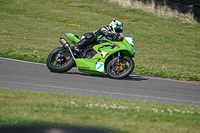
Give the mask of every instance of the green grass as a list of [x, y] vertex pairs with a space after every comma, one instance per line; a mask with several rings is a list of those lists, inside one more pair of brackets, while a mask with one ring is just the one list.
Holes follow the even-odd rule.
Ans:
[[115, 99], [107, 98], [102, 98], [83, 96], [76, 96], [60, 94], [49, 93], [39, 92], [17, 91], [0, 89], [0, 126], [21, 125], [53, 125], [64, 126], [66, 125], [77, 126], [99, 128], [108, 129], [114, 131], [127, 133], [138, 132], [142, 133], [151, 132], [157, 133], [164, 132], [170, 132], [168, 133], [177, 132], [186, 133], [190, 132], [192, 133], [196, 133], [200, 131], [200, 108], [197, 106], [190, 106], [149, 102], [142, 102], [130, 100]]
[[62, 0], [36, 0], [32, 1], [22, 0], [18, 1], [14, 0], [4, 1], [6, 0], [0, 0], [0, 28], [1, 26], [0, 35], [0, 56], [5, 57], [45, 63], [46, 58], [50, 52], [57, 47], [61, 46], [58, 41], [60, 37], [65, 37], [66, 32], [74, 33], [80, 36], [84, 33], [94, 31], [109, 23], [114, 19], [120, 20], [124, 25], [124, 31], [130, 31], [134, 34], [134, 39], [136, 54], [135, 58], [134, 58], [136, 66], [133, 72], [135, 74], [147, 75], [183, 79], [194, 81], [200, 81], [200, 71], [199, 67], [200, 61], [200, 28], [199, 24], [185, 24], [175, 19], [169, 18], [169, 19], [157, 17], [157, 16], [145, 12], [139, 9], [128, 9], [120, 7], [117, 4], [104, 2], [101, 0], [68, 0], [70, 1]]
[[[60, 37], [65, 37], [66, 32], [74, 33], [80, 36], [85, 33], [96, 30], [109, 23], [112, 19], [117, 19], [123, 22], [124, 26], [124, 31], [130, 31], [133, 33], [136, 53], [135, 61], [136, 67], [133, 73], [137, 74], [159, 76], [164, 77], [181, 78], [194, 81], [200, 81], [200, 71], [199, 67], [200, 61], [200, 26], [193, 24], [185, 24], [175, 19], [164, 19], [145, 12], [139, 9], [128, 9], [120, 7], [116, 4], [103, 2], [100, 0], [42, 0], [33, 0], [35, 1], [21, 0], [17, 1], [13, 0], [6, 1], [0, 0], [0, 56], [5, 57], [44, 63], [50, 51], [57, 47], [61, 46], [58, 41]], [[17, 125], [66, 125], [103, 128], [125, 133], [140, 132], [179, 132], [184, 133], [200, 131], [200, 108], [196, 106], [188, 106], [149, 102], [141, 102], [130, 100], [126, 100], [78, 96], [59, 94], [36, 92], [14, 91], [0, 89], [0, 126]]]

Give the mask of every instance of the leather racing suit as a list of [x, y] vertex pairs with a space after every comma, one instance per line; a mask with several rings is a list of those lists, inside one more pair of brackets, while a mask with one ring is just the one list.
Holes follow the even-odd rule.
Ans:
[[77, 47], [79, 49], [83, 49], [87, 47], [89, 45], [95, 43], [98, 37], [103, 36], [101, 37], [106, 37], [112, 39], [113, 41], [117, 40], [118, 36], [118, 34], [114, 33], [111, 32], [108, 25], [107, 25], [105, 26], [104, 26], [98, 30], [90, 33], [85, 33], [82, 38], [82, 40], [80, 40], [77, 44], [76, 42], [75, 47]]

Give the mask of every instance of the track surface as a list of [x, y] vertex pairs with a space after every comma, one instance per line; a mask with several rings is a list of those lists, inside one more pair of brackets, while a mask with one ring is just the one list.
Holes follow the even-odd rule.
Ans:
[[194, 83], [177, 81], [169, 79], [162, 78], [158, 78], [136, 75], [131, 75], [125, 79], [121, 80], [117, 80], [111, 79], [106, 75], [94, 75], [81, 73], [75, 68], [65, 73], [53, 73], [48, 70], [45, 64], [36, 63], [3, 58], [0, 57], [0, 89], [26, 90], [33, 91], [39, 91], [59, 93], [72, 94], [94, 96], [109, 97], [116, 98], [131, 99], [143, 101], [152, 101], [170, 103], [190, 105], [200, 106], [200, 83]]

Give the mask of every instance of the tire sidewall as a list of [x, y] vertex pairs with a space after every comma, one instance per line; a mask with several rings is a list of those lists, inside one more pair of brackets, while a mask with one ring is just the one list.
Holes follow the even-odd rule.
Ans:
[[194, 14], [196, 15], [200, 15], [200, 6], [194, 6], [193, 9]]
[[193, 5], [196, 6], [200, 6], [200, 1], [198, 0], [193, 0]]

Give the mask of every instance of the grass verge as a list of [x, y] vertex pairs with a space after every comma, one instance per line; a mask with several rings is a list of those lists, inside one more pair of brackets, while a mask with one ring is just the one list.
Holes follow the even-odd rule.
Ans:
[[200, 128], [199, 126], [200, 124], [200, 108], [196, 106], [192, 106], [176, 105], [160, 103], [148, 102], [140, 102], [131, 100], [127, 100], [106, 98], [99, 98], [83, 96], [76, 96], [60, 94], [37, 92], [20, 91], [8, 90], [0, 89], [0, 126], [17, 125], [66, 125], [88, 127], [100, 128], [107, 129], [114, 131], [127, 133], [136, 132], [155, 132], [179, 132], [183, 133], [194, 132], [192, 133], [199, 132]]
[[136, 53], [136, 57], [134, 58], [136, 65], [135, 70], [132, 72], [135, 74], [155, 76], [175, 78], [180, 79], [184, 79], [192, 81], [200, 81], [200, 71], [199, 67], [200, 59], [200, 46], [199, 48], [200, 41], [198, 38], [200, 35], [200, 26], [197, 24], [190, 24], [182, 23], [176, 19], [172, 18], [164, 18], [156, 16], [150, 13], [147, 13], [139, 8], [135, 9], [120, 7], [118, 4], [105, 2], [102, 0], [56, 0], [58, 1], [50, 0], [48, 2], [45, 0], [36, 0], [32, 1], [22, 0], [18, 1], [14, 0], [4, 1], [6, 0], [0, 0], [0, 24], [1, 28], [0, 35], [0, 56], [5, 57], [31, 61], [44, 63], [49, 53], [57, 47], [61, 46], [58, 41], [60, 37], [65, 37], [66, 32], [74, 33], [80, 36], [85, 33], [96, 30], [107, 24], [109, 24], [111, 20], [116, 19], [122, 21], [124, 25], [124, 31], [130, 31], [133, 33]]

